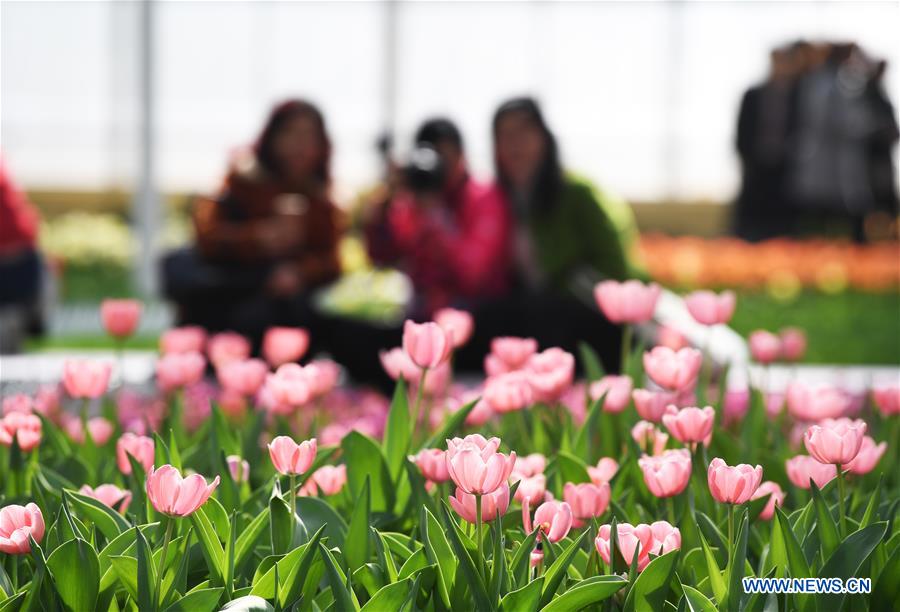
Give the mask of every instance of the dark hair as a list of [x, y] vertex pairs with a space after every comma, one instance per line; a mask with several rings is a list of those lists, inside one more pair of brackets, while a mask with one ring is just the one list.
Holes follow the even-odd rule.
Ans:
[[276, 105], [270, 113], [255, 145], [255, 151], [257, 159], [264, 168], [276, 176], [282, 178], [284, 173], [277, 159], [274, 149], [275, 138], [288, 122], [296, 118], [304, 116], [312, 118], [317, 128], [323, 153], [313, 175], [324, 185], [328, 185], [330, 178], [331, 143], [327, 133], [324, 117], [319, 109], [313, 104], [305, 100], [297, 99], [291, 99]]
[[415, 135], [415, 144], [426, 144], [436, 148], [442, 143], [447, 142], [457, 147], [462, 153], [463, 149], [463, 142], [461, 134], [458, 128], [450, 119], [439, 117], [427, 120], [420, 126]]
[[500, 105], [493, 117], [492, 125], [495, 147], [495, 171], [498, 182], [507, 192], [510, 188], [509, 179], [504, 175], [496, 156], [496, 140], [500, 121], [509, 113], [524, 113], [533, 124], [542, 132], [545, 142], [545, 150], [544, 157], [539, 166], [533, 192], [529, 206], [534, 210], [542, 212], [552, 209], [558, 202], [563, 184], [563, 173], [556, 139], [546, 122], [536, 100], [530, 97], [512, 98]]

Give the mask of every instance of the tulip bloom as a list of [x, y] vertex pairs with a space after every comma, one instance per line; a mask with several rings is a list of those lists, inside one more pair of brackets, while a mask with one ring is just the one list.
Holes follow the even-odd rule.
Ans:
[[575, 364], [574, 356], [559, 348], [554, 347], [533, 355], [529, 359], [526, 366], [527, 377], [534, 391], [535, 399], [546, 402], [556, 402], [572, 385], [574, 380]]
[[184, 326], [167, 330], [160, 336], [160, 353], [165, 354], [194, 352], [203, 353], [207, 339], [206, 331], [202, 327], [196, 326]]
[[790, 327], [782, 329], [779, 333], [779, 337], [781, 342], [781, 355], [784, 360], [792, 362], [796, 362], [802, 360], [805, 354], [807, 346], [807, 338], [804, 330], [797, 328]]
[[279, 327], [272, 327], [267, 330], [263, 338], [262, 355], [274, 369], [286, 363], [297, 362], [307, 352], [310, 340], [308, 330], [301, 328]]
[[[629, 565], [636, 559], [638, 572], [642, 571], [650, 562], [650, 554], [660, 556], [674, 550], [681, 548], [681, 537], [680, 530], [666, 521], [657, 521], [649, 525], [645, 524], [633, 525], [626, 523], [617, 524], [616, 548], [624, 561]], [[610, 545], [611, 527], [608, 523], [600, 527], [595, 542], [595, 546], [604, 562], [611, 567]]]
[[258, 359], [239, 360], [235, 359], [227, 362], [217, 369], [217, 377], [221, 386], [226, 390], [240, 396], [247, 397], [254, 397], [266, 380], [268, 369], [266, 363]]
[[589, 483], [566, 483], [564, 487], [563, 496], [565, 502], [571, 507], [573, 516], [573, 527], [582, 528], [590, 519], [600, 517], [606, 510], [609, 504], [611, 496], [610, 486], [606, 481], [599, 484]]
[[142, 307], [139, 301], [131, 299], [106, 299], [101, 302], [100, 312], [103, 325], [109, 335], [121, 340], [130, 336], [136, 331], [139, 323]]
[[226, 331], [215, 334], [208, 340], [206, 348], [210, 362], [217, 368], [223, 366], [227, 363], [234, 360], [245, 360], [249, 358], [251, 351], [251, 346], [249, 340], [241, 335], [235, 332]]
[[588, 466], [587, 470], [593, 484], [609, 483], [618, 470], [618, 463], [613, 459], [609, 457], [603, 457], [598, 462], [596, 466]]
[[809, 489], [811, 479], [820, 489], [833, 479], [837, 477], [837, 467], [832, 464], [825, 464], [821, 463], [811, 456], [805, 455], [798, 455], [786, 461], [786, 472], [789, 479], [795, 486], [804, 489]]
[[449, 308], [443, 308], [434, 313], [434, 322], [444, 330], [452, 340], [453, 348], [458, 348], [464, 345], [470, 339], [474, 329], [474, 320], [471, 314], [465, 311]]
[[[105, 445], [111, 437], [115, 430], [114, 423], [103, 417], [93, 417], [87, 420], [87, 430], [94, 444], [101, 446]], [[63, 421], [63, 428], [72, 441], [78, 444], [84, 444], [86, 440], [84, 428], [83, 424], [80, 418], [72, 416]]]
[[524, 368], [530, 357], [536, 353], [538, 348], [537, 340], [530, 338], [507, 337], [498, 337], [491, 340], [491, 352], [485, 359], [485, 369], [488, 376], [494, 376], [504, 373]]
[[241, 459], [241, 457], [237, 455], [230, 455], [226, 457], [226, 462], [232, 479], [237, 483], [247, 482], [249, 479], [250, 469], [248, 461]]
[[877, 445], [872, 437], [865, 436], [862, 441], [861, 447], [859, 452], [853, 460], [848, 463], [843, 465], [842, 469], [847, 470], [858, 475], [862, 475], [871, 472], [876, 466], [887, 449], [887, 442], [882, 442]]
[[173, 517], [185, 517], [191, 515], [205, 503], [221, 481], [218, 475], [208, 485], [203, 475], [193, 474], [183, 479], [181, 473], [173, 466], [166, 464], [156, 470], [152, 469], [147, 477], [146, 490], [152, 505], [160, 513]]
[[720, 294], [707, 290], [700, 290], [685, 296], [685, 304], [693, 319], [702, 325], [710, 326], [728, 323], [734, 312], [736, 304], [736, 298], [733, 291], [724, 291]]
[[7, 446], [12, 446], [14, 437], [21, 450], [27, 452], [39, 445], [42, 438], [42, 423], [39, 417], [33, 414], [27, 414], [19, 412], [12, 412], [0, 419], [0, 444]]
[[524, 503], [522, 508], [523, 518], [523, 523], [526, 533], [531, 533], [534, 529], [538, 529], [538, 540], [545, 536], [548, 541], [555, 543], [564, 538], [571, 529], [573, 522], [573, 514], [569, 503], [550, 500], [541, 504], [535, 512], [533, 524], [530, 513], [528, 501]]
[[669, 405], [662, 417], [663, 423], [674, 438], [684, 444], [695, 445], [701, 442], [708, 446], [712, 433], [715, 416], [715, 411], [710, 405], [703, 408], [687, 407], [680, 410], [673, 405]]
[[427, 480], [432, 482], [439, 483], [447, 482], [450, 478], [447, 467], [446, 452], [442, 450], [433, 448], [431, 449], [422, 449], [417, 455], [408, 457], [409, 461], [417, 465], [417, 466]]
[[513, 371], [489, 378], [486, 382], [483, 397], [493, 411], [501, 414], [520, 410], [530, 405], [534, 398], [529, 376], [523, 371]]
[[751, 354], [754, 360], [762, 364], [768, 364], [777, 360], [781, 355], [782, 350], [781, 339], [776, 335], [770, 332], [763, 330], [758, 330], [751, 333], [749, 337], [749, 346]]
[[67, 360], [63, 367], [63, 384], [68, 394], [74, 398], [96, 398], [102, 396], [107, 390], [111, 372], [111, 364], [88, 360]]
[[808, 385], [794, 380], [787, 388], [786, 397], [788, 411], [796, 420], [814, 422], [829, 418], [838, 418], [846, 412], [849, 404], [849, 399], [846, 393], [832, 385]]
[[478, 525], [482, 522], [490, 522], [505, 514], [509, 506], [510, 490], [508, 484], [504, 483], [492, 492], [481, 496], [481, 516], [479, 522], [477, 514], [477, 501], [475, 495], [466, 493], [462, 488], [457, 487], [454, 496], [450, 496], [449, 502], [454, 511], [465, 520], [470, 523]]
[[663, 391], [657, 391], [642, 389], [635, 389], [632, 394], [636, 410], [643, 420], [655, 423], [661, 423], [663, 415], [668, 405], [673, 403], [677, 397], [674, 394]]
[[31, 551], [29, 535], [39, 544], [43, 538], [45, 530], [45, 524], [41, 511], [35, 503], [28, 503], [25, 507], [18, 505], [9, 505], [0, 509], [0, 551], [9, 554], [27, 554]]
[[714, 458], [710, 464], [708, 470], [708, 483], [711, 494], [716, 501], [735, 505], [746, 503], [757, 489], [762, 481], [762, 467], [758, 465], [754, 467], [747, 464], [740, 464], [736, 466], [728, 466], [722, 458]]
[[163, 355], [156, 363], [156, 371], [157, 383], [162, 391], [168, 392], [190, 386], [202, 380], [206, 365], [205, 358], [198, 352], [171, 352]]
[[521, 475], [525, 477], [530, 477], [544, 472], [547, 461], [545, 456], [540, 453], [533, 453], [523, 456], [517, 456], [515, 462], [513, 472]]
[[900, 414], [900, 385], [894, 385], [892, 386], [878, 386], [872, 390], [872, 394], [874, 402], [881, 412], [884, 417]]
[[343, 488], [347, 481], [347, 476], [346, 465], [341, 465], [336, 466], [326, 465], [321, 467], [312, 474], [309, 479], [300, 490], [299, 494], [302, 496], [314, 496], [320, 493], [326, 496], [335, 495]]
[[299, 475], [308, 471], [315, 459], [317, 452], [317, 442], [315, 438], [297, 444], [293, 439], [287, 436], [278, 436], [267, 445], [272, 463], [278, 472], [285, 475]]
[[645, 284], [636, 280], [629, 280], [624, 282], [612, 281], [602, 281], [594, 287], [594, 297], [599, 307], [609, 321], [616, 324], [629, 323], [643, 323], [652, 319], [661, 291], [660, 287], [655, 283]]
[[685, 348], [675, 351], [666, 347], [658, 346], [649, 351], [644, 353], [643, 360], [645, 370], [650, 378], [659, 386], [670, 391], [679, 391], [691, 386], [697, 378], [702, 364], [702, 354], [699, 350], [692, 348]]
[[723, 420], [726, 425], [742, 421], [749, 408], [750, 400], [750, 390], [746, 387], [736, 389], [726, 389], [723, 400]]
[[637, 461], [643, 473], [645, 483], [652, 494], [659, 498], [666, 498], [678, 495], [685, 490], [690, 481], [692, 461], [688, 449], [674, 449], [668, 450], [657, 456], [643, 456]]
[[448, 440], [448, 449], [446, 458], [449, 475], [456, 485], [466, 493], [477, 495], [484, 495], [493, 492], [506, 483], [515, 464], [516, 452], [511, 452], [509, 456], [497, 452], [500, 442], [498, 438], [485, 439], [476, 433], [463, 439]]
[[130, 432], [127, 432], [120, 437], [116, 445], [116, 450], [117, 464], [119, 469], [123, 474], [128, 475], [132, 473], [132, 467], [127, 455], [132, 456], [143, 468], [147, 472], [154, 463], [155, 457], [155, 444], [153, 439], [146, 436], [140, 436]]
[[18, 393], [5, 398], [2, 405], [2, 411], [4, 416], [14, 412], [26, 414], [31, 414], [33, 411], [33, 400], [27, 395], [22, 393]]
[[521, 503], [526, 503], [534, 505], [544, 501], [546, 494], [546, 479], [545, 475], [541, 473], [530, 476], [523, 476], [514, 472], [510, 477], [513, 482], [519, 481], [519, 484], [515, 492], [515, 500]]
[[434, 322], [428, 322], [419, 324], [407, 319], [404, 325], [402, 345], [404, 350], [410, 358], [419, 368], [424, 369], [434, 368], [448, 360], [453, 348], [453, 334], [447, 332]]
[[632, 378], [627, 375], [606, 375], [599, 380], [592, 383], [589, 389], [590, 396], [593, 401], [597, 401], [605, 395], [602, 409], [606, 412], [613, 413], [620, 413], [627, 407], [632, 395], [633, 383]]
[[288, 363], [279, 367], [275, 373], [268, 375], [265, 384], [265, 390], [274, 406], [281, 406], [284, 410], [275, 410], [280, 413], [289, 412], [293, 409], [306, 404], [312, 397], [312, 384], [309, 376], [314, 372], [294, 363]]
[[839, 465], [850, 463], [859, 453], [867, 427], [865, 421], [842, 418], [838, 419], [826, 419], [819, 424], [809, 427], [804, 435], [804, 444], [809, 454], [822, 463], [828, 463]]
[[121, 489], [117, 486], [113, 484], [104, 484], [94, 488], [88, 485], [83, 485], [79, 491], [82, 494], [97, 500], [107, 506], [124, 514], [132, 498], [132, 492], [126, 489]]
[[646, 421], [639, 421], [631, 430], [632, 437], [641, 449], [653, 455], [660, 455], [665, 449], [669, 436], [656, 428], [654, 424]]
[[764, 481], [750, 499], [753, 500], [772, 494], [759, 516], [760, 520], [770, 520], [774, 515], [776, 505], [780, 507], [783, 503], [785, 494], [781, 488], [776, 482], [770, 481]]

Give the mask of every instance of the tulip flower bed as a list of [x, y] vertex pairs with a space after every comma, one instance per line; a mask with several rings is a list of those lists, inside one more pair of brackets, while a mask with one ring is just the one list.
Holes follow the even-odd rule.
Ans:
[[[574, 381], [575, 356], [527, 338], [497, 338], [485, 360], [486, 381], [477, 388], [462, 389], [452, 383], [452, 352], [470, 336], [473, 321], [465, 312], [445, 311], [426, 324], [406, 323], [402, 346], [381, 356], [386, 369], [398, 382], [392, 400], [341, 387], [339, 365], [321, 359], [300, 363], [313, 330], [271, 329], [259, 360], [250, 356], [249, 342], [233, 333], [206, 337], [202, 330], [181, 328], [162, 335], [154, 394], [110, 385], [111, 363], [72, 360], [65, 366], [60, 387], [5, 397], [1, 423], [0, 610], [581, 610], [890, 610], [900, 601], [900, 532], [894, 520], [900, 503], [897, 457], [900, 387], [878, 387], [862, 400], [831, 386], [790, 385], [785, 402], [756, 388], [728, 389], [695, 348], [637, 347], [625, 353], [625, 372], [606, 375], [590, 348], [580, 353], [588, 380]], [[598, 285], [597, 302], [610, 319], [627, 326], [651, 317], [659, 288], [634, 283]], [[866, 593], [749, 593], [744, 578], [869, 578]], [[750, 347], [762, 363], [802, 356], [799, 338], [759, 332]], [[722, 323], [735, 311], [734, 296], [703, 293], [687, 302], [702, 324]], [[134, 330], [141, 308], [134, 302], [107, 302], [102, 313], [109, 333], [123, 340]], [[204, 380], [209, 365], [217, 382]]]

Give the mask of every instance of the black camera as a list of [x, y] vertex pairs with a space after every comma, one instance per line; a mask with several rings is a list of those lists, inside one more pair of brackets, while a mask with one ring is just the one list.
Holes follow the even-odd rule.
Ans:
[[410, 190], [416, 193], [425, 193], [440, 192], [443, 188], [445, 177], [445, 169], [441, 157], [434, 147], [424, 144], [419, 144], [410, 153], [408, 162], [403, 168], [403, 174], [406, 185]]

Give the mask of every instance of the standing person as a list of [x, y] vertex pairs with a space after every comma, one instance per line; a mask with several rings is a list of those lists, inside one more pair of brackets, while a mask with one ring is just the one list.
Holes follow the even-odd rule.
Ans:
[[339, 214], [330, 197], [330, 142], [322, 113], [308, 101], [290, 100], [274, 107], [253, 149], [236, 155], [217, 198], [198, 198], [193, 213], [197, 245], [192, 255], [183, 253], [167, 263], [169, 294], [179, 302], [181, 322], [201, 325], [213, 329], [231, 329], [249, 336], [258, 345], [266, 328], [273, 325], [313, 326], [315, 316], [309, 304], [310, 292], [338, 277], [340, 269], [337, 250], [339, 237]]

